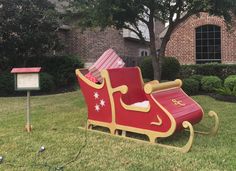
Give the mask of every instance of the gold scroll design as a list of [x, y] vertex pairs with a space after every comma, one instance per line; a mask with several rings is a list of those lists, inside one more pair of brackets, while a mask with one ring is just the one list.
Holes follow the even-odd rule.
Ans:
[[172, 101], [174, 105], [179, 106], [184, 106], [187, 105], [183, 103], [182, 100], [171, 99], [173, 100], [170, 101]]
[[162, 119], [157, 115], [156, 115], [158, 122], [152, 122], [149, 124], [153, 125], [158, 126], [162, 125]]

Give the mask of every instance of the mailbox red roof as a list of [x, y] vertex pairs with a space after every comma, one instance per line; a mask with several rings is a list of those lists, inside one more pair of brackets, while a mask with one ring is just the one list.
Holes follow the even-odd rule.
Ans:
[[32, 68], [13, 68], [11, 71], [11, 73], [39, 73], [41, 69], [41, 67], [34, 67]]

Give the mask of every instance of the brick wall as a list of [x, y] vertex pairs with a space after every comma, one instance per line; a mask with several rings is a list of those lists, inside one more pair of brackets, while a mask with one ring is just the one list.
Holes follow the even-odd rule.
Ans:
[[122, 33], [119, 31], [115, 29], [111, 28], [109, 28], [103, 31], [98, 30], [100, 29], [91, 30], [87, 30], [82, 33], [79, 28], [74, 28], [66, 33], [64, 40], [66, 48], [67, 53], [80, 55], [83, 61], [86, 62], [95, 62], [98, 57], [106, 50], [110, 48], [112, 48], [121, 56], [125, 56], [138, 57], [139, 53], [138, 49], [141, 48], [148, 48], [144, 45], [137, 41], [127, 40], [122, 37]]
[[[95, 62], [98, 57], [106, 50], [109, 48], [113, 48], [121, 57], [140, 57], [140, 50], [144, 49], [149, 51], [149, 48], [138, 40], [126, 39], [123, 38], [122, 30], [117, 30], [113, 28], [108, 28], [101, 32], [100, 29], [87, 30], [82, 33], [79, 28], [73, 28], [67, 31], [63, 30], [60, 33], [63, 41], [65, 45], [65, 49], [66, 53], [71, 54], [79, 54], [84, 62]], [[161, 22], [157, 22], [155, 29], [157, 35], [160, 33], [164, 27], [164, 26]], [[160, 41], [158, 35], [156, 39], [157, 47], [159, 49]]]
[[[236, 63], [236, 31], [231, 31], [227, 31], [227, 28], [222, 18], [217, 17], [213, 16], [210, 16], [206, 13], [202, 13], [201, 12], [200, 17], [194, 16], [190, 17], [187, 21], [183, 23], [176, 29], [172, 35], [170, 40], [168, 43], [166, 51], [166, 56], [173, 56], [177, 57], [181, 64], [195, 64], [196, 57], [195, 56], [195, 28], [196, 28], [200, 26], [209, 24], [216, 25], [220, 27], [221, 27], [221, 55], [222, 63]], [[234, 23], [234, 29], [236, 30], [236, 26]]]

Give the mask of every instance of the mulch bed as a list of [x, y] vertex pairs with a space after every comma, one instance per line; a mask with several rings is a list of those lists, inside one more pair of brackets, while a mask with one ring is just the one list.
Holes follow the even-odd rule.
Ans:
[[236, 100], [236, 96], [229, 96], [217, 94], [209, 94], [210, 96], [217, 100], [221, 101], [230, 102], [234, 102], [235, 104]]

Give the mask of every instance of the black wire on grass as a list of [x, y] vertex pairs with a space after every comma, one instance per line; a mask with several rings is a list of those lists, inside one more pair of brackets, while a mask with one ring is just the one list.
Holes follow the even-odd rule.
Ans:
[[78, 159], [81, 154], [83, 149], [87, 146], [88, 138], [87, 134], [88, 130], [87, 131], [88, 127], [87, 129], [87, 123], [86, 123], [85, 138], [85, 142], [84, 143], [76, 154], [74, 158], [71, 160], [65, 163], [60, 166], [58, 166], [54, 169], [57, 171], [63, 171], [65, 167], [66, 166], [67, 166], [72, 163], [78, 160]]
[[[82, 152], [82, 151], [87, 145], [88, 139], [87, 132], [88, 132], [87, 128], [87, 124], [86, 122], [85, 138], [84, 144], [81, 147], [78, 151], [73, 159], [65, 163], [60, 166], [56, 166], [50, 165], [46, 162], [42, 164], [36, 163], [36, 162], [38, 158], [41, 154], [41, 152], [37, 152], [34, 157], [34, 161], [33, 159], [32, 164], [33, 167], [44, 168], [48, 168], [48, 171], [63, 171], [65, 167], [74, 162], [77, 161]], [[14, 163], [10, 162], [9, 162], [5, 160], [6, 161], [2, 161], [2, 165], [3, 164], [13, 167], [21, 168], [26, 167], [22, 165], [18, 165]]]

